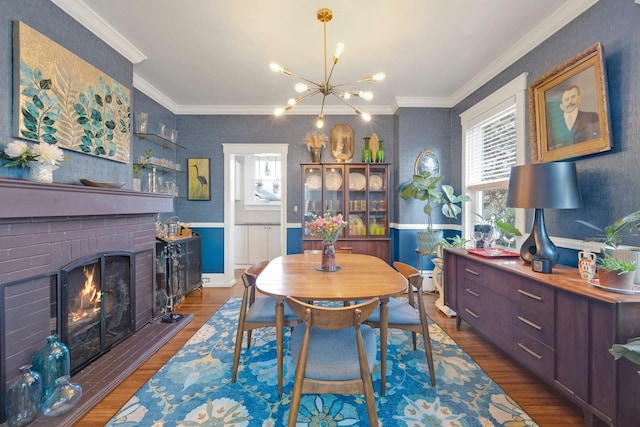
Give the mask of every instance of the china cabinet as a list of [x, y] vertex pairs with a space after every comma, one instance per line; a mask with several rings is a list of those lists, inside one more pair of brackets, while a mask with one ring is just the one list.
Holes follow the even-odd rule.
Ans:
[[520, 363], [583, 409], [585, 426], [627, 426], [638, 425], [640, 410], [636, 394], [628, 391], [638, 389], [639, 378], [636, 365], [624, 359], [616, 361], [608, 351], [614, 343], [626, 343], [628, 339], [637, 336], [640, 322], [640, 296], [615, 293], [596, 288], [581, 278], [577, 269], [559, 265], [554, 266], [551, 274], [537, 273], [519, 259], [507, 258], [492, 259], [470, 254], [464, 250], [444, 248], [444, 275], [445, 303], [457, 313], [458, 330], [464, 321]]
[[[143, 181], [142, 187], [143, 191], [149, 192], [173, 194], [175, 196], [180, 196], [178, 181], [178, 176], [185, 172], [177, 159], [177, 151], [185, 148], [164, 136], [148, 133], [134, 133], [140, 143], [134, 150], [134, 166], [138, 166], [144, 175], [141, 177]], [[151, 154], [147, 155], [142, 153], [150, 149]], [[156, 150], [160, 148], [160, 153]]]
[[328, 212], [333, 215], [342, 214], [348, 225], [341, 233], [336, 244], [336, 249], [347, 249], [354, 253], [374, 255], [389, 263], [390, 257], [389, 226], [389, 181], [388, 164], [376, 163], [306, 163], [301, 165], [302, 205], [302, 228], [303, 250], [321, 249], [322, 243], [320, 238], [312, 235], [305, 223]]

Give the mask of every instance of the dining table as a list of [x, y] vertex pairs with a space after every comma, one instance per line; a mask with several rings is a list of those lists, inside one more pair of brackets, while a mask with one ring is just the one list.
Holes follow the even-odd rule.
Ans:
[[391, 266], [381, 259], [370, 255], [341, 253], [336, 255], [338, 271], [320, 271], [321, 254], [315, 253], [283, 255], [272, 260], [257, 278], [256, 286], [259, 291], [275, 299], [278, 383], [278, 395], [282, 397], [283, 379], [284, 301], [287, 296], [309, 301], [348, 301], [365, 300], [377, 297], [380, 301], [380, 340], [381, 394], [384, 395], [386, 378], [386, 365], [388, 310], [387, 304], [391, 296], [403, 293], [407, 288], [407, 280]]

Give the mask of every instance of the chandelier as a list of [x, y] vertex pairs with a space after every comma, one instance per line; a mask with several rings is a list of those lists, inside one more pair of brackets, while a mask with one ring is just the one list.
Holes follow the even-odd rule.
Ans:
[[385, 77], [385, 73], [378, 73], [353, 82], [337, 84], [331, 84], [330, 80], [332, 76], [334, 69], [340, 58], [344, 49], [344, 43], [338, 43], [329, 72], [327, 66], [326, 31], [326, 25], [332, 18], [332, 11], [326, 7], [317, 11], [317, 20], [323, 23], [324, 31], [324, 82], [317, 83], [308, 79], [292, 73], [292, 71], [275, 63], [270, 64], [271, 70], [275, 72], [279, 72], [288, 76], [292, 76], [302, 81], [295, 85], [295, 89], [301, 96], [289, 99], [287, 105], [276, 109], [274, 113], [277, 117], [289, 110], [294, 106], [320, 93], [323, 97], [320, 112], [316, 121], [316, 125], [319, 129], [323, 127], [323, 114], [326, 98], [328, 95], [333, 95], [351, 108], [366, 121], [370, 121], [371, 117], [368, 113], [362, 111], [353, 105], [348, 100], [353, 96], [357, 96], [369, 102], [373, 97], [372, 91], [352, 90], [345, 90], [341, 88], [350, 84], [383, 80]]

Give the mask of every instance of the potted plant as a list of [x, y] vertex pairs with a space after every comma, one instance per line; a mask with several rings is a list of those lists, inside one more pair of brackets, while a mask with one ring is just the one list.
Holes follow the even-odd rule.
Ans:
[[450, 185], [442, 184], [438, 189], [438, 185], [445, 177], [441, 175], [437, 176], [432, 175], [428, 170], [419, 175], [414, 175], [411, 181], [401, 185], [400, 196], [404, 199], [414, 199], [427, 202], [423, 209], [428, 218], [427, 229], [418, 233], [418, 246], [420, 251], [427, 253], [434, 253], [437, 248], [438, 243], [443, 240], [442, 230], [433, 230], [432, 215], [435, 209], [440, 208], [443, 215], [448, 218], [457, 218], [457, 215], [462, 211], [458, 204], [462, 202], [469, 201], [470, 197], [466, 195], [454, 195], [454, 188]]
[[[621, 248], [623, 235], [636, 236], [640, 235], [640, 211], [636, 211], [617, 219], [613, 224], [601, 228], [589, 222], [580, 220], [575, 221], [597, 231], [600, 234], [585, 237], [584, 241], [591, 242], [598, 242], [602, 243], [606, 246], [601, 255], [608, 254], [615, 258], [631, 263], [638, 264], [640, 261], [640, 252]], [[636, 270], [634, 282], [640, 282], [640, 272]]]
[[601, 286], [603, 286], [625, 290], [632, 289], [634, 280], [636, 268], [635, 261], [631, 262], [616, 258], [615, 258], [608, 253], [605, 253], [603, 257], [599, 257], [596, 262], [598, 269], [598, 274]]

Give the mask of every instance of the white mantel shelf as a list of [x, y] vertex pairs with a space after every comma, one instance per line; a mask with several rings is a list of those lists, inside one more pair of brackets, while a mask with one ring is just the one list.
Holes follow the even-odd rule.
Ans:
[[111, 189], [59, 183], [45, 184], [22, 180], [0, 178], [0, 219], [39, 217], [56, 217], [110, 215], [149, 214], [173, 211], [174, 196], [169, 194], [147, 193], [121, 189]]

